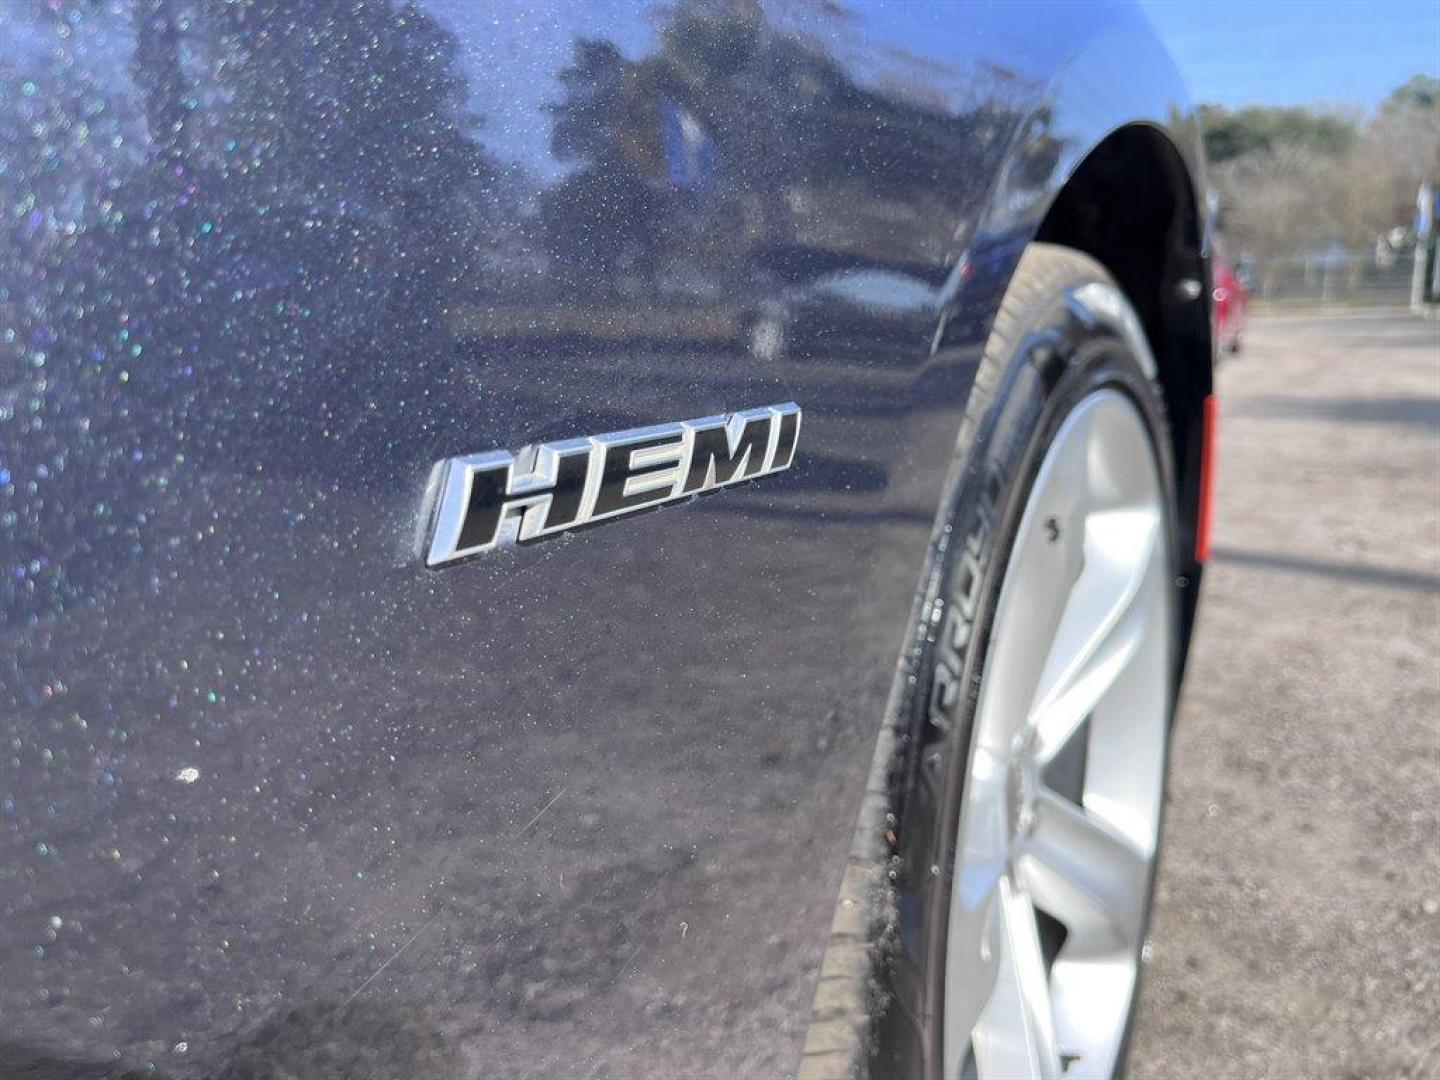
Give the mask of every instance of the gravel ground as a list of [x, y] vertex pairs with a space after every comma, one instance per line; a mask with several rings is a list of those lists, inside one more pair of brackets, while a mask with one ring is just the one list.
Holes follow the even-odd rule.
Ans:
[[1243, 353], [1220, 371], [1221, 430], [1216, 542], [1173, 752], [1171, 790], [1153, 936], [1131, 1067], [1132, 1077], [1440, 1077], [1440, 327], [1395, 311], [1256, 318]]

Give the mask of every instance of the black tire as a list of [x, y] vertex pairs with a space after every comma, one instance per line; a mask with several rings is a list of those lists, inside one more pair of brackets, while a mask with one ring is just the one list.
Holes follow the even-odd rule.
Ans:
[[[1026, 250], [1005, 296], [986, 347], [959, 438], [964, 456], [954, 472], [948, 545], [930, 595], [945, 601], [938, 609], [967, 623], [957, 634], [950, 625], [929, 627], [916, 662], [916, 682], [903, 719], [912, 743], [897, 787], [902, 796], [892, 869], [897, 926], [880, 973], [885, 1010], [875, 1026], [870, 1064], [873, 1075], [936, 1078], [941, 1074], [946, 932], [960, 801], [991, 621], [1017, 525], [1041, 462], [1059, 427], [1081, 401], [1100, 389], [1119, 389], [1137, 404], [1156, 451], [1164, 491], [1171, 567], [1177, 566], [1174, 468], [1156, 370], [1136, 317], [1105, 268], [1079, 251], [1036, 243]], [[1171, 632], [1172, 672], [1180, 671], [1179, 595]], [[1076, 298], [1087, 293], [1107, 299], [1088, 310]], [[1133, 997], [1120, 1060], [1122, 1064], [1135, 1009]], [[1167, 706], [1173, 719], [1174, 685]], [[941, 642], [965, 641], [961, 650]]]

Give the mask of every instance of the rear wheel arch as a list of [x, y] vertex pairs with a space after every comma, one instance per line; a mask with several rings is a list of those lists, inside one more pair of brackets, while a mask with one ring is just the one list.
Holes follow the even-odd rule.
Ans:
[[1114, 278], [1138, 314], [1155, 360], [1170, 428], [1181, 538], [1182, 624], [1187, 637], [1194, 615], [1201, 566], [1193, 560], [1200, 500], [1200, 470], [1204, 398], [1212, 392], [1214, 346], [1210, 313], [1211, 287], [1203, 203], [1191, 170], [1168, 133], [1153, 123], [1133, 123], [1118, 128], [1101, 141], [1077, 164], [1053, 199], [1033, 239], [1082, 251], [1101, 263]]

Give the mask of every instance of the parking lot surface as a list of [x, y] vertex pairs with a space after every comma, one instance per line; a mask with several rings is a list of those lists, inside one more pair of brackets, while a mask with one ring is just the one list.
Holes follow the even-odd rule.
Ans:
[[1221, 431], [1215, 551], [1205, 582], [1199, 627], [1179, 713], [1152, 939], [1131, 1064], [1131, 1077], [1440, 1077], [1440, 326], [1397, 311], [1255, 317], [1242, 352], [1219, 372]]

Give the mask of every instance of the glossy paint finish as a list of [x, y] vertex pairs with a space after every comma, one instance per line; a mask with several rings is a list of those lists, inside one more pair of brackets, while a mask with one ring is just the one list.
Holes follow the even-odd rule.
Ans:
[[[1122, 6], [695, 4], [60, 0], [0, 7], [0, 613], [0, 1057], [9, 1067], [134, 1068], [165, 1076], [256, 1075], [772, 1074], [795, 1069], [860, 793], [903, 644], [970, 381], [999, 294], [1066, 176], [1111, 129], [1135, 121], [1164, 127], [1188, 159], [1195, 135], [1174, 71], [1138, 14]], [[423, 567], [425, 489], [435, 462], [451, 457], [794, 400], [806, 413], [800, 454], [780, 476], [436, 572]]]

